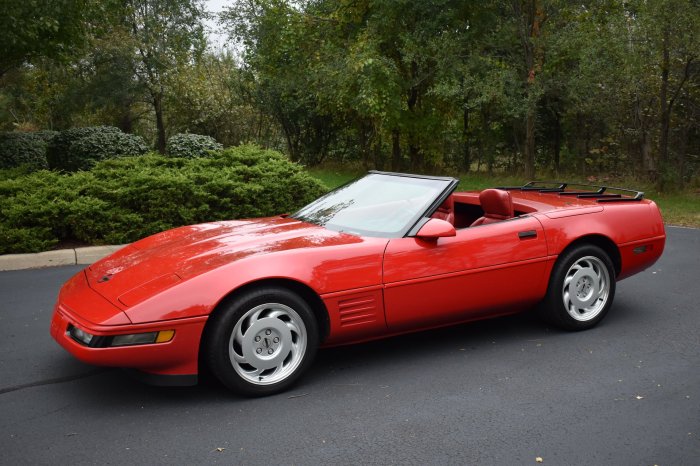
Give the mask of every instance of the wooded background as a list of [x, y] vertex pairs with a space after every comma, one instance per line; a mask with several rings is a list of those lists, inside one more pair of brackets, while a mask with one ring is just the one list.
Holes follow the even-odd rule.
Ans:
[[205, 4], [195, 0], [3, 0], [0, 19], [0, 131], [27, 131], [110, 124], [142, 136], [161, 152], [169, 135], [186, 132], [209, 135], [227, 146], [250, 142], [285, 151], [292, 160], [311, 165], [329, 162], [403, 171], [503, 171], [533, 177], [568, 172], [584, 176], [632, 176], [652, 180], [664, 191], [697, 181], [700, 164], [700, 3], [696, 0], [601, 0], [597, 1], [531, 0], [462, 1], [450, 0], [234, 0], [219, 18], [229, 38], [228, 46], [215, 50], [207, 45]]

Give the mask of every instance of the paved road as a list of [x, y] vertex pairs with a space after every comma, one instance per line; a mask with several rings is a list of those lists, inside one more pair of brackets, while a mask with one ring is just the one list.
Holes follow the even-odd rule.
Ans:
[[134, 381], [120, 370], [95, 369], [75, 361], [48, 337], [51, 307], [60, 284], [80, 268], [72, 267], [0, 273], [0, 464], [8, 464], [340, 464], [536, 464], [535, 457], [542, 457], [545, 465], [700, 465], [700, 230], [668, 228], [669, 239], [664, 257], [652, 268], [619, 284], [615, 304], [605, 323], [592, 331], [571, 334], [553, 330], [524, 315], [418, 334], [352, 347], [322, 351], [309, 375], [290, 392], [263, 399], [240, 399], [212, 382], [192, 388], [153, 388]]

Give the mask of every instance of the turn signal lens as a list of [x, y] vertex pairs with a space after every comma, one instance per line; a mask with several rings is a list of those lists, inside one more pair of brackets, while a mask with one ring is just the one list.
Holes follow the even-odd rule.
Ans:
[[168, 330], [166, 331], [162, 331], [158, 332], [158, 335], [155, 342], [158, 343], [163, 343], [171, 341], [173, 339], [175, 332], [174, 330]]

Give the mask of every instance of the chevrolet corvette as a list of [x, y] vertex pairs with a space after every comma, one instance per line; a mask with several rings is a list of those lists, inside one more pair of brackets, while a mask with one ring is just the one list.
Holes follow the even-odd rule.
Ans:
[[258, 397], [287, 389], [308, 369], [318, 348], [356, 343], [400, 334], [536, 309], [549, 323], [566, 330], [586, 330], [598, 324], [610, 310], [618, 281], [648, 268], [661, 256], [666, 241], [660, 210], [640, 192], [612, 187], [543, 182], [466, 192], [455, 192], [458, 179], [372, 171], [316, 200], [293, 214], [257, 219], [222, 221], [177, 228], [137, 241], [77, 273], [61, 288], [51, 323], [50, 334], [67, 351], [85, 363], [133, 369], [150, 383], [179, 385], [194, 384], [204, 366], [227, 387], [240, 394]]

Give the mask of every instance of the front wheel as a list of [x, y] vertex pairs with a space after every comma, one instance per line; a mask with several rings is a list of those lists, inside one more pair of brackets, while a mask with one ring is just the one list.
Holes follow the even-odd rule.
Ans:
[[607, 253], [597, 246], [591, 245], [579, 245], [566, 252], [558, 259], [553, 268], [546, 296], [542, 304], [542, 313], [549, 322], [561, 328], [568, 330], [583, 330], [594, 327], [605, 317], [613, 301], [615, 292], [615, 276], [613, 264]]
[[276, 393], [290, 387], [311, 364], [319, 343], [318, 328], [314, 315], [306, 302], [291, 291], [280, 288], [261, 288], [244, 293], [211, 318], [205, 338], [205, 349], [209, 367], [217, 378], [230, 389], [244, 395], [261, 396]]

